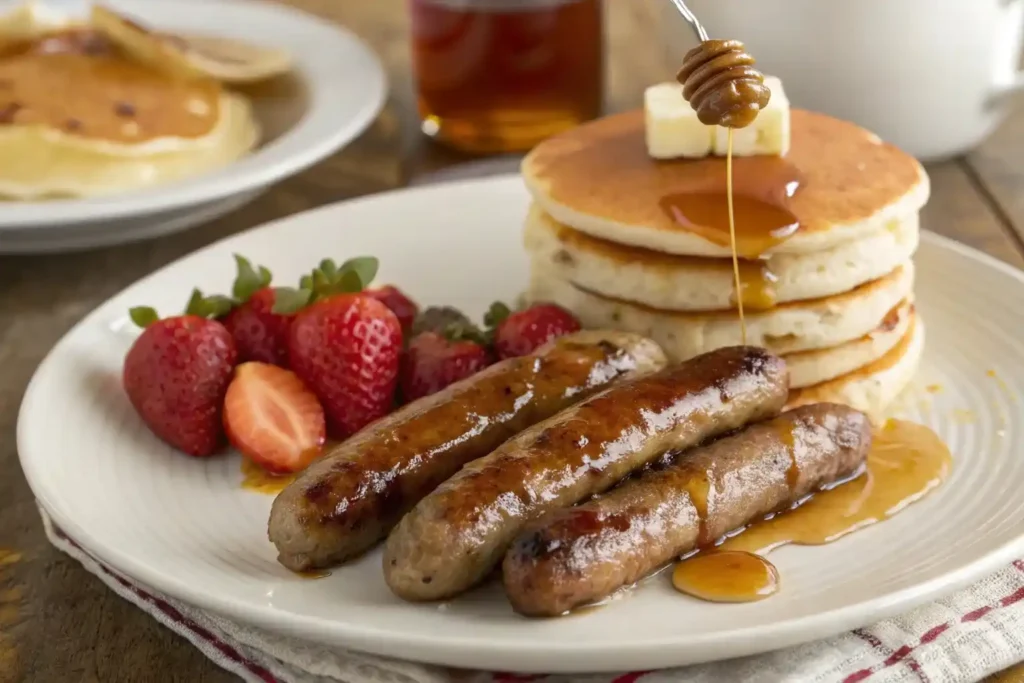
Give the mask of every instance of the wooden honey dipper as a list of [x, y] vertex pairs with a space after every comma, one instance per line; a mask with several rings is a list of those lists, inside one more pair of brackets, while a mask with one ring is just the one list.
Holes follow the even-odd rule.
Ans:
[[676, 79], [684, 86], [683, 94], [697, 114], [700, 121], [706, 125], [716, 125], [732, 128], [742, 128], [748, 126], [768, 103], [771, 94], [764, 82], [764, 75], [754, 67], [756, 62], [745, 50], [742, 41], [709, 39], [706, 31], [683, 0], [671, 0], [695, 31], [701, 43], [686, 54]]

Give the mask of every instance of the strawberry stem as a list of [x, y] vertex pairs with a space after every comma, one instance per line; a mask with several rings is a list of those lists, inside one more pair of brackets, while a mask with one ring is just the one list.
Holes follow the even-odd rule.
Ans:
[[221, 295], [204, 296], [200, 290], [194, 289], [186, 306], [185, 315], [195, 315], [200, 317], [214, 319], [227, 314], [233, 307], [235, 302], [231, 298]]
[[271, 272], [263, 266], [254, 269], [251, 263], [244, 257], [238, 254], [233, 254], [237, 267], [237, 275], [233, 285], [232, 292], [234, 299], [240, 303], [247, 302], [255, 292], [270, 285], [272, 278]]
[[486, 327], [490, 328], [494, 328], [510, 316], [512, 311], [507, 305], [499, 301], [492, 303], [489, 309], [485, 314], [483, 320]]
[[272, 313], [280, 315], [289, 315], [297, 312], [308, 304], [312, 296], [312, 291], [308, 289], [298, 289], [283, 287], [274, 288], [274, 303], [271, 309]]
[[373, 280], [378, 272], [379, 262], [374, 256], [363, 256], [346, 260], [339, 268], [332, 259], [325, 259], [309, 274], [301, 277], [299, 290], [311, 291], [311, 300], [318, 300], [337, 294], [362, 292]]
[[130, 318], [134, 324], [143, 329], [160, 320], [157, 312], [153, 307], [144, 306], [134, 307], [129, 309], [129, 314]]

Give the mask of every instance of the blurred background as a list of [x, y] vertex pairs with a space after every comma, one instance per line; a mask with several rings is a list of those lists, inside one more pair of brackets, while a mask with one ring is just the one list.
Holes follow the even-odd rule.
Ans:
[[[417, 127], [452, 150], [489, 154], [522, 151], [546, 136], [599, 114], [640, 105], [643, 89], [654, 82], [672, 79], [685, 51], [694, 45], [691, 32], [669, 0], [389, 0], [371, 3], [331, 3], [318, 0], [291, 0], [294, 4], [334, 18], [364, 37], [383, 59], [392, 79], [395, 110], [416, 116], [416, 121], [402, 121], [405, 131]], [[1015, 93], [1024, 86], [1018, 67], [1024, 23], [1024, 3], [984, 0], [969, 3], [922, 0], [865, 0], [855, 3], [821, 3], [814, 0], [694, 0], [690, 3], [713, 37], [742, 39], [765, 73], [781, 77], [792, 104], [854, 121], [926, 161], [947, 158], [974, 148], [1004, 119]]]

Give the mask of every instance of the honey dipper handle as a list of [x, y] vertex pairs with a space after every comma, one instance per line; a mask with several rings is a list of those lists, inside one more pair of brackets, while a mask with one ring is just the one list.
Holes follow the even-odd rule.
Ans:
[[674, 5], [694, 30], [699, 40], [702, 42], [709, 40], [707, 32], [696, 16], [687, 6], [684, 0], [672, 0]]

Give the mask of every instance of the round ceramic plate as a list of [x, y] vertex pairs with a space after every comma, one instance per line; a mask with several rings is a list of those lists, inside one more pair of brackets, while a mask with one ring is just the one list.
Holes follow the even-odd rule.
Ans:
[[[363, 131], [373, 120], [383, 104], [387, 89], [384, 71], [370, 50], [349, 30], [279, 4], [249, 0], [112, 0], [111, 6], [163, 31], [212, 34], [285, 50], [293, 57], [293, 73], [287, 77], [248, 91], [267, 138], [254, 153], [222, 169], [187, 180], [123, 194], [93, 198], [31, 202], [7, 202], [0, 214], [0, 235], [28, 231], [38, 234], [76, 224], [84, 233], [107, 228], [111, 219], [148, 216], [176, 209], [210, 203], [253, 192], [296, 173], [331, 154]], [[86, 10], [82, 1], [57, 5], [71, 16], [83, 16]], [[0, 0], [0, 13], [19, 3]], [[132, 230], [125, 230], [126, 240], [132, 238]]]
[[230, 286], [235, 251], [270, 266], [279, 277], [290, 281], [322, 258], [374, 254], [382, 260], [381, 281], [393, 281], [424, 303], [452, 304], [478, 316], [493, 299], [513, 299], [525, 285], [527, 265], [519, 240], [529, 199], [518, 177], [508, 176], [383, 194], [298, 215], [215, 244], [140, 281], [95, 310], [59, 343], [37, 372], [26, 395], [17, 429], [22, 463], [33, 491], [57, 523], [94, 555], [145, 585], [244, 622], [336, 645], [460, 667], [553, 672], [648, 669], [744, 655], [823, 637], [898, 613], [976, 580], [1024, 552], [1024, 460], [1018, 451], [1024, 440], [1024, 346], [1017, 332], [1024, 315], [1024, 274], [960, 245], [926, 234], [919, 252], [918, 302], [930, 330], [926, 355], [915, 387], [902, 398], [902, 414], [935, 428], [955, 453], [954, 473], [940, 490], [886, 522], [824, 547], [785, 547], [773, 555], [784, 584], [778, 595], [754, 604], [716, 605], [685, 598], [659, 578], [603, 608], [555, 620], [530, 620], [514, 615], [497, 586], [489, 586], [442, 605], [413, 605], [391, 596], [382, 578], [378, 551], [317, 581], [298, 577], [280, 567], [265, 532], [271, 497], [241, 489], [240, 459], [233, 454], [201, 462], [173, 451], [151, 436], [130, 408], [119, 384], [121, 361], [135, 334], [125, 316], [130, 305], [151, 304], [168, 313], [179, 309], [192, 285], [219, 292]]

